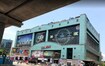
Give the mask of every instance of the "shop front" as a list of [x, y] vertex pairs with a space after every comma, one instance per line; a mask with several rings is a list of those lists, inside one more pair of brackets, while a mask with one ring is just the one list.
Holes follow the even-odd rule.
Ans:
[[28, 59], [29, 53], [29, 49], [18, 47], [16, 48], [12, 48], [11, 57], [12, 60], [23, 60]]
[[41, 60], [43, 62], [47, 62], [54, 63], [52, 62], [57, 63], [58, 63], [58, 61], [61, 57], [61, 45], [56, 44], [51, 42], [43, 42], [43, 43], [35, 45], [32, 47], [31, 46], [30, 55], [31, 57], [38, 58], [38, 60]]

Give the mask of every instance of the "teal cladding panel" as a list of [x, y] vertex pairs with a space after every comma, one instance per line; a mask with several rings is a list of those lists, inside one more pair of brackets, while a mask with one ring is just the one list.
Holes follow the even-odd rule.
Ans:
[[80, 16], [80, 22], [79, 20], [80, 24], [80, 38], [79, 36], [80, 40], [79, 38], [80, 42], [79, 44], [86, 44], [86, 16], [84, 15], [82, 16]]

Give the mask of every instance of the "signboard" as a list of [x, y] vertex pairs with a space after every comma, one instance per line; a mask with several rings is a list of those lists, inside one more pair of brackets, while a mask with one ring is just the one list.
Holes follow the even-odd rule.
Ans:
[[29, 54], [29, 50], [18, 48], [12, 48], [12, 55], [17, 55], [24, 56], [28, 56]]
[[42, 50], [44, 51], [38, 50], [32, 50], [31, 52], [31, 56], [38, 58], [44, 58], [42, 57], [47, 58], [53, 58], [51, 57], [56, 58], [60, 58], [61, 52], [60, 50], [56, 50], [52, 51], [53, 50], [49, 51], [51, 50]]
[[54, 53], [53, 51], [44, 51], [44, 56], [47, 57], [52, 57]]
[[49, 45], [47, 46], [42, 46], [41, 49], [45, 49], [50, 48], [52, 47]]
[[17, 37], [17, 40], [16, 47], [24, 47], [25, 46], [30, 47], [31, 46], [32, 38], [32, 34], [27, 34], [25, 35], [21, 35]]
[[59, 50], [45, 50], [44, 53], [44, 57], [46, 58], [50, 58], [48, 57], [53, 58], [60, 58], [61, 54], [61, 51]]
[[41, 32], [35, 33], [35, 44], [42, 43], [40, 42], [45, 42], [46, 34], [46, 32], [45, 31]]
[[19, 53], [19, 48], [12, 48], [12, 53]]
[[32, 55], [31, 56], [38, 58], [44, 57], [43, 56], [43, 51], [37, 50], [32, 50], [31, 53]]
[[72, 25], [74, 26], [70, 26], [56, 29], [50, 30], [49, 33], [48, 41], [53, 42], [55, 42], [63, 45], [72, 44], [79, 44], [79, 32], [80, 28], [79, 30], [79, 25]]

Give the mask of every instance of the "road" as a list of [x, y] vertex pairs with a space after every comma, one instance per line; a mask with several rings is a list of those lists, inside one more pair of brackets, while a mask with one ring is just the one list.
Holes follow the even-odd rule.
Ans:
[[21, 63], [17, 64], [17, 62], [13, 62], [13, 65], [18, 66], [45, 66], [47, 65], [36, 64], [38, 65], [31, 64]]

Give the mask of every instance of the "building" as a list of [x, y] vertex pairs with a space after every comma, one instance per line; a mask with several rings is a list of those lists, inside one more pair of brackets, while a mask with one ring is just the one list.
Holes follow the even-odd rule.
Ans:
[[[19, 27], [20, 27], [24, 24], [22, 22], [31, 18], [34, 17], [38, 16], [43, 14], [54, 10], [62, 7], [76, 2], [80, 0], [45, 0], [47, 1], [41, 0], [28, 0], [30, 1], [26, 0], [10, 0], [4, 1], [6, 0], [0, 0], [0, 44], [2, 39], [3, 33], [5, 28], [13, 25]], [[41, 3], [43, 4], [40, 4]]]
[[7, 39], [3, 39], [1, 43], [1, 48], [4, 48], [7, 52], [7, 54], [9, 54], [12, 46], [12, 40]]
[[[86, 63], [88, 64], [91, 63], [99, 63], [101, 55], [100, 50], [100, 36], [99, 34], [94, 28], [89, 21], [89, 20], [85, 14], [81, 14], [81, 15], [74, 18], [71, 18], [67, 20], [64, 20], [56, 22], [52, 22], [48, 24], [43, 25], [35, 27], [31, 29], [28, 29], [20, 31], [17, 32], [15, 48], [13, 49], [17, 48], [22, 50], [29, 51], [29, 55], [38, 58], [52, 58], [56, 60], [59, 59], [72, 59], [76, 60], [77, 59], [82, 60]], [[20, 52], [21, 54], [21, 51]]]

